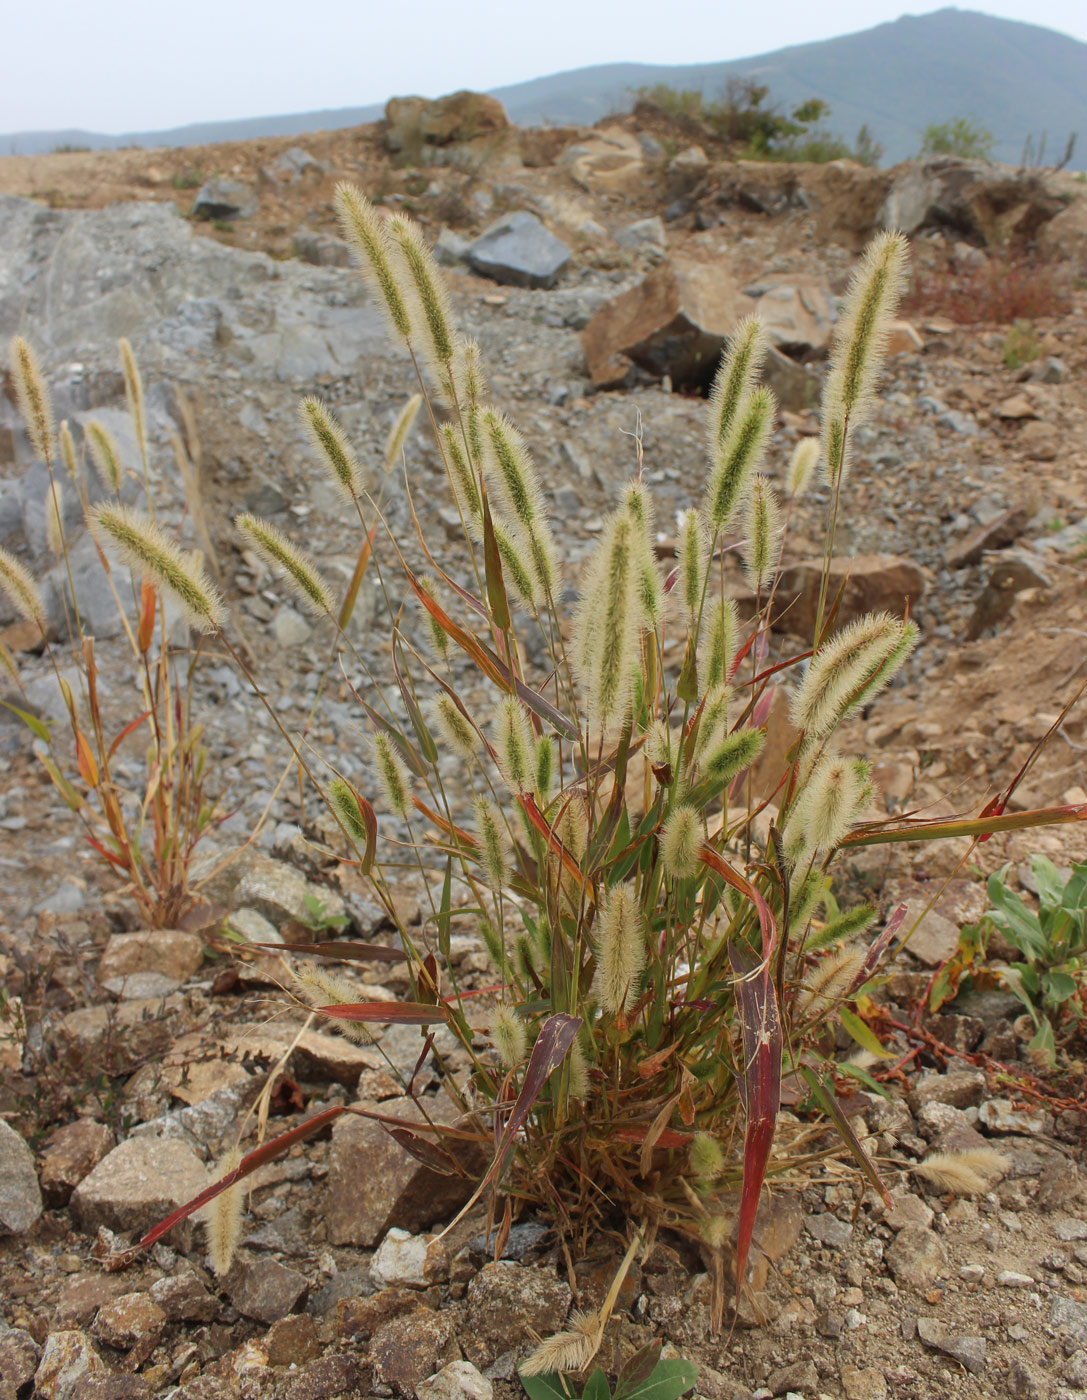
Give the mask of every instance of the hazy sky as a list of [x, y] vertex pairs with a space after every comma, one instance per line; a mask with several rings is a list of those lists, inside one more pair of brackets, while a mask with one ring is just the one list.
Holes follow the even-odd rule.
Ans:
[[[137, 0], [36, 0], [4, 7], [0, 132], [78, 127], [110, 133], [160, 129], [194, 122], [363, 105], [408, 92], [435, 96], [463, 87], [486, 89], [585, 65], [617, 61], [684, 63], [727, 60], [860, 30], [908, 13], [928, 13], [940, 4], [903, 5], [903, 0], [776, 0], [690, 0], [681, 7], [655, 0], [444, 0]], [[974, 9], [1055, 29], [1087, 42], [1086, 0], [992, 0]]]

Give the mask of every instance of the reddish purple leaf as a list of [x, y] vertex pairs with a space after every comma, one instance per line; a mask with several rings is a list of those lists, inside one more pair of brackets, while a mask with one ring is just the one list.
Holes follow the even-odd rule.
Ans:
[[764, 960], [768, 962], [772, 956], [777, 940], [777, 930], [773, 915], [765, 899], [749, 880], [731, 867], [707, 842], [699, 850], [699, 859], [755, 905], [758, 914], [762, 935]]
[[277, 952], [288, 951], [347, 961], [378, 961], [391, 963], [405, 961], [407, 953], [392, 946], [345, 941], [329, 941], [312, 944], [289, 942], [271, 944], [254, 942], [243, 945]]
[[879, 936], [874, 940], [843, 999], [848, 1002], [855, 994], [873, 975], [885, 951], [909, 912], [906, 905], [899, 905], [888, 919], [885, 927]]
[[449, 1009], [443, 1005], [427, 1005], [415, 1002], [371, 1002], [312, 1007], [319, 1014], [333, 1019], [382, 1024], [428, 1025], [449, 1020]]

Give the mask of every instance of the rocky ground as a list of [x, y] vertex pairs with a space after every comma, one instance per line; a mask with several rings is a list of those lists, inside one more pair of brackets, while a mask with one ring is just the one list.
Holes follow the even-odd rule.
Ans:
[[[107, 423], [135, 469], [115, 345], [128, 335], [148, 386], [152, 482], [165, 519], [192, 531], [168, 436], [180, 431], [200, 469], [208, 528], [238, 640], [280, 713], [300, 727], [320, 686], [330, 642], [232, 536], [228, 518], [246, 506], [274, 519], [345, 584], [359, 546], [303, 440], [295, 403], [315, 391], [334, 404], [375, 475], [388, 428], [414, 386], [336, 238], [330, 196], [339, 177], [419, 216], [445, 259], [459, 325], [480, 340], [494, 395], [529, 438], [550, 496], [570, 587], [641, 444], [667, 558], [679, 511], [702, 490], [700, 367], [738, 313], [755, 306], [774, 331], [773, 379], [783, 404], [771, 456], [780, 473], [797, 438], [813, 430], [827, 337], [857, 249], [883, 219], [910, 231], [917, 279], [875, 417], [863, 432], [837, 543], [853, 560], [845, 608], [910, 604], [924, 639], [903, 680], [856, 725], [856, 746], [874, 757], [885, 811], [972, 811], [1010, 780], [1083, 678], [1087, 337], [1083, 193], [1074, 178], [946, 165], [895, 170], [734, 165], [645, 110], [602, 131], [421, 135], [410, 123], [188, 151], [76, 153], [0, 160], [0, 324], [31, 339], [78, 441], [91, 419]], [[275, 957], [231, 956], [207, 915], [166, 936], [148, 937], [86, 849], [13, 719], [0, 721], [0, 971], [8, 1039], [0, 1043], [0, 1398], [383, 1396], [512, 1400], [529, 1342], [604, 1295], [623, 1247], [607, 1237], [573, 1258], [541, 1221], [522, 1219], [493, 1263], [480, 1211], [439, 1244], [431, 1239], [465, 1197], [410, 1159], [371, 1121], [350, 1117], [253, 1177], [240, 1258], [223, 1281], [208, 1273], [200, 1229], [187, 1224], [125, 1271], [106, 1268], [111, 1253], [199, 1190], [272, 1074], [270, 1134], [332, 1104], [367, 1103], [397, 1113], [421, 1047], [417, 1028], [389, 1026], [375, 1050], [302, 1028]], [[986, 899], [978, 875], [1008, 863], [1029, 889], [1029, 855], [1045, 851], [1059, 866], [1087, 856], [1087, 838], [1075, 826], [993, 839], [959, 869], [962, 851], [886, 847], [848, 861], [847, 880], [918, 914], [954, 876], [894, 964], [877, 1023], [901, 1070], [856, 1117], [896, 1199], [892, 1212], [835, 1160], [774, 1186], [759, 1220], [757, 1286], [733, 1333], [711, 1336], [705, 1266], [679, 1241], [665, 1241], [629, 1276], [603, 1359], [654, 1336], [699, 1363], [701, 1396], [1070, 1398], [1087, 1392], [1087, 1203], [1080, 1182], [1087, 1106], [1074, 1044], [1057, 1079], [1035, 1079], [1016, 1002], [994, 989], [915, 1026], [918, 1000]], [[206, 874], [265, 818], [255, 845], [201, 889], [254, 941], [305, 935], [317, 899], [364, 936], [382, 937], [381, 912], [361, 887], [315, 857], [275, 730], [226, 658], [211, 651], [197, 671], [196, 695], [227, 817], [203, 850]], [[59, 624], [65, 581], [46, 550], [43, 468], [34, 462], [10, 398], [0, 396], [0, 541], [36, 569]], [[1019, 787], [1018, 806], [1087, 802], [1083, 721], [1075, 714]], [[99, 647], [110, 714], [131, 719], [116, 617], [85, 536], [72, 558]], [[929, 1149], [996, 1144], [1009, 1160], [1003, 1179], [977, 1198], [945, 1196], [911, 1171]], [[420, 423], [407, 446], [419, 522], [437, 558], [463, 576], [438, 457]], [[357, 704], [337, 669], [310, 735], [346, 775], [370, 783]], [[781, 646], [803, 614], [826, 501], [815, 491], [792, 517]], [[375, 681], [348, 655], [344, 671], [362, 689], [391, 678], [385, 606], [372, 569], [352, 627]], [[24, 630], [0, 613], [0, 637], [17, 655], [30, 708], [57, 719], [55, 684]], [[1027, 276], [1002, 243], [1035, 250], [1032, 278], [1053, 293], [1012, 329], [991, 286]], [[489, 977], [478, 942], [466, 933], [450, 949], [464, 986]], [[411, 537], [410, 502], [394, 476], [383, 497], [393, 530]], [[407, 922], [420, 919], [427, 891], [407, 873], [396, 894]], [[369, 999], [403, 995], [395, 970], [364, 972]], [[514, 245], [474, 240], [512, 213]], [[454, 672], [470, 707], [484, 695], [466, 668]], [[425, 629], [409, 610], [403, 630], [422, 645]], [[65, 520], [77, 533], [81, 510], [72, 493]], [[414, 1089], [435, 1086], [427, 1063]]]

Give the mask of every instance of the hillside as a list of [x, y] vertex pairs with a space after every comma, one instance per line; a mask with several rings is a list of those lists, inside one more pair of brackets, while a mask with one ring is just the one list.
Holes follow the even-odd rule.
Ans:
[[[960, 115], [971, 115], [996, 134], [995, 157], [1013, 164], [1021, 159], [1026, 139], [1046, 134], [1050, 160], [1063, 151], [1069, 132], [1080, 132], [1085, 140], [1071, 165], [1087, 169], [1087, 44], [1048, 29], [949, 7], [924, 16], [909, 16], [857, 33], [741, 59], [683, 66], [616, 63], [578, 69], [492, 90], [518, 125], [573, 123], [589, 125], [612, 112], [629, 107], [632, 90], [661, 83], [717, 96], [731, 77], [750, 77], [770, 87], [773, 100], [787, 107], [814, 95], [831, 105], [830, 127], [850, 140], [864, 123], [885, 148], [885, 161], [890, 164], [916, 153], [924, 126]], [[109, 135], [79, 130], [23, 132], [0, 136], [0, 152], [35, 155], [62, 147], [183, 146], [343, 128], [378, 119], [380, 104], [359, 107], [196, 124], [165, 131]]]

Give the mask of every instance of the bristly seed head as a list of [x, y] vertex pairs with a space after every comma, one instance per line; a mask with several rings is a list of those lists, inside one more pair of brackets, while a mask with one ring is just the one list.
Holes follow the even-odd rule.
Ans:
[[146, 453], [146, 417], [142, 381], [137, 361], [127, 338], [121, 338], [118, 344], [120, 354], [127, 406], [141, 453]]
[[679, 590], [687, 615], [689, 625], [694, 623], [702, 606], [708, 563], [708, 552], [704, 521], [700, 511], [694, 507], [685, 511], [680, 531], [677, 551], [678, 557], [678, 578]]
[[734, 599], [724, 598], [712, 603], [708, 619], [703, 620], [703, 631], [699, 648], [699, 679], [700, 689], [704, 694], [729, 682], [736, 655], [737, 635], [739, 624], [737, 606]]
[[345, 238], [355, 251], [361, 273], [370, 286], [394, 332], [409, 342], [412, 335], [412, 326], [404, 296], [393, 270], [391, 241], [385, 223], [362, 192], [348, 182], [342, 182], [336, 186], [334, 201]]
[[423, 401], [420, 392], [411, 396], [395, 420], [387, 437], [384, 452], [384, 461], [386, 473], [397, 464]]
[[43, 601], [37, 585], [29, 570], [6, 549], [0, 548], [0, 588], [20, 617], [27, 621], [34, 621], [44, 633], [45, 617]]
[[551, 735], [545, 733], [536, 738], [534, 758], [535, 788], [537, 797], [541, 804], [546, 805], [551, 797], [555, 786], [557, 756], [555, 741]]
[[122, 488], [124, 471], [118, 446], [112, 434], [103, 424], [95, 419], [85, 424], [84, 431], [85, 440], [103, 487], [115, 495], [119, 495]]
[[329, 782], [327, 789], [328, 802], [340, 823], [356, 843], [364, 847], [368, 839], [368, 833], [363, 817], [358, 795], [354, 788], [344, 778], [336, 777]]
[[468, 761], [475, 757], [479, 750], [482, 740], [476, 728], [461, 711], [451, 696], [443, 691], [434, 698], [430, 712], [435, 726], [449, 748], [463, 760]]
[[905, 236], [896, 232], [883, 232], [869, 244], [862, 263], [852, 278], [835, 333], [823, 399], [821, 464], [825, 480], [832, 486], [847, 474], [849, 463], [848, 447], [849, 429], [859, 425], [870, 410], [876, 381], [885, 361], [887, 335], [904, 285], [908, 248]]
[[781, 548], [780, 508], [774, 488], [764, 476], [756, 475], [752, 481], [746, 508], [745, 530], [747, 537], [745, 556], [745, 574], [749, 587], [760, 597], [767, 593], [776, 571]]
[[608, 889], [601, 903], [596, 934], [597, 948], [597, 969], [594, 986], [605, 1014], [617, 1015], [630, 1009], [638, 997], [641, 975], [644, 969], [646, 951], [641, 912], [629, 887], [624, 883]]
[[61, 456], [70, 479], [74, 482], [78, 482], [79, 471], [78, 462], [74, 441], [66, 419], [61, 421], [58, 436]]
[[694, 1135], [689, 1148], [689, 1163], [692, 1176], [697, 1180], [704, 1181], [716, 1180], [723, 1175], [726, 1167], [725, 1154], [717, 1138], [702, 1130]]
[[828, 854], [836, 848], [852, 823], [860, 794], [855, 766], [834, 754], [826, 754], [819, 762], [810, 776], [796, 805], [795, 818], [808, 848], [821, 856]]
[[770, 388], [762, 386], [751, 392], [740, 405], [711, 470], [707, 491], [706, 512], [712, 530], [718, 534], [730, 526], [746, 499], [750, 478], [759, 468], [773, 428], [776, 412], [776, 400]]
[[711, 467], [716, 466], [740, 408], [754, 389], [768, 346], [765, 329], [757, 316], [748, 316], [741, 321], [729, 340], [727, 349], [716, 372], [710, 394], [707, 422], [707, 452]]
[[523, 1062], [527, 1053], [527, 1027], [525, 1021], [506, 1005], [498, 1005], [493, 1016], [491, 1034], [493, 1043], [501, 1063], [506, 1070], [514, 1069]]
[[694, 877], [700, 869], [699, 853], [704, 837], [702, 820], [697, 810], [689, 805], [683, 804], [676, 807], [665, 821], [661, 833], [661, 856], [666, 872], [675, 881]]
[[149, 577], [172, 595], [182, 608], [191, 626], [205, 633], [217, 631], [225, 618], [222, 601], [197, 556], [185, 553], [165, 532], [147, 517], [122, 505], [101, 504], [88, 514], [88, 524], [100, 542], [107, 541], [113, 545], [125, 563], [145, 577]]
[[888, 613], [867, 614], [839, 631], [819, 648], [792, 702], [792, 720], [812, 741], [828, 734], [853, 710], [872, 699], [893, 677], [916, 643], [919, 634], [914, 623], [904, 622]]
[[370, 742], [377, 765], [378, 777], [387, 805], [393, 814], [402, 818], [406, 817], [411, 793], [411, 776], [399, 752], [386, 734], [380, 731], [371, 735]]
[[388, 222], [387, 229], [391, 242], [399, 252], [421, 314], [418, 319], [426, 329], [425, 345], [429, 358], [444, 380], [449, 376], [455, 349], [448, 295], [443, 278], [418, 224], [404, 214], [396, 214]]
[[639, 556], [636, 595], [640, 605], [642, 630], [652, 630], [661, 623], [663, 612], [663, 585], [654, 548], [654, 512], [652, 498], [641, 481], [629, 482], [624, 493], [624, 501], [627, 512], [631, 516], [635, 546]]
[[63, 490], [59, 481], [54, 481], [47, 487], [45, 505], [45, 522], [47, 543], [53, 555], [59, 557], [64, 551], [63, 506]]
[[[207, 1207], [206, 1226], [208, 1260], [215, 1275], [220, 1278], [228, 1272], [241, 1239], [244, 1205], [244, 1186], [239, 1180], [220, 1193]], [[240, 1149], [234, 1148], [223, 1156], [218, 1165], [216, 1176], [220, 1181], [241, 1164]]]
[[514, 696], [505, 696], [499, 703], [494, 726], [494, 746], [501, 772], [512, 791], [519, 794], [531, 792], [534, 786], [534, 740], [527, 713], [522, 703]]
[[344, 430], [321, 400], [310, 395], [301, 401], [300, 412], [304, 427], [321, 456], [334, 481], [346, 499], [352, 502], [357, 501], [364, 487], [362, 471]]
[[509, 877], [509, 858], [511, 843], [508, 831], [500, 810], [488, 799], [480, 795], [475, 802], [476, 824], [480, 839], [482, 868], [485, 881], [491, 890], [497, 893], [503, 889]]
[[804, 437], [797, 442], [792, 452], [786, 474], [785, 493], [790, 500], [797, 500], [805, 494], [819, 464], [820, 456], [820, 440], [816, 437]]
[[35, 352], [22, 336], [14, 336], [10, 343], [9, 365], [19, 410], [32, 446], [38, 458], [44, 461], [51, 461], [53, 456], [53, 416], [49, 392]]
[[283, 570], [292, 589], [309, 612], [316, 616], [333, 615], [335, 601], [330, 587], [307, 555], [276, 527], [250, 513], [244, 513], [235, 518], [235, 526], [250, 546], [268, 563]]
[[631, 516], [621, 511], [610, 516], [588, 567], [585, 585], [574, 615], [574, 663], [585, 692], [586, 706], [590, 719], [604, 728], [627, 715], [631, 703], [633, 670], [638, 645], [640, 609], [635, 600], [638, 555]]

